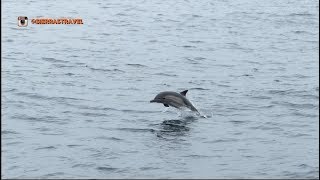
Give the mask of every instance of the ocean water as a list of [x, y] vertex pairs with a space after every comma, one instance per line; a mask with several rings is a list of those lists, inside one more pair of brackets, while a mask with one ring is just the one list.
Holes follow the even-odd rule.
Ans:
[[[1, 78], [2, 92], [1, 99], [2, 178], [319, 178], [319, 0], [272, 0], [268, 1], [248, 0], [234, 1], [230, 0], [202, 1], [181, 0], [173, 1], [112, 0], [106, 1], [49, 1], [29, 0], [22, 2], [4, 0], [2, 4], [2, 59]], [[148, 102], [162, 91], [181, 91], [189, 89], [187, 96], [206, 118]], [[82, 18], [84, 25], [42, 25], [30, 24], [23, 28], [17, 26], [17, 16], [58, 18], [63, 17]]]

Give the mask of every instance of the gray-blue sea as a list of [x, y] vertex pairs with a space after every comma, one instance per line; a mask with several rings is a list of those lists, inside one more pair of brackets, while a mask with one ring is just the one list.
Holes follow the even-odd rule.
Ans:
[[[2, 36], [1, 99], [2, 178], [293, 178], [319, 178], [319, 0], [160, 0], [143, 0], [47, 1], [33, 0], [21, 1], [3, 0], [2, 4]], [[150, 102], [159, 92], [168, 91], [179, 92], [188, 89], [188, 98], [201, 113], [203, 117], [173, 108]], [[29, 20], [39, 17], [58, 18], [62, 17], [83, 18], [83, 25], [34, 25]], [[17, 27], [17, 16], [28, 16], [29, 22], [28, 27]]]

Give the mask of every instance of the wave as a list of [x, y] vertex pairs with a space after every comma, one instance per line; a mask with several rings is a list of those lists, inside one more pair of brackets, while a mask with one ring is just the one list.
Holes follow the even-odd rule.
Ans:
[[139, 68], [144, 67], [148, 67], [148, 66], [140, 64], [126, 64], [126, 65]]

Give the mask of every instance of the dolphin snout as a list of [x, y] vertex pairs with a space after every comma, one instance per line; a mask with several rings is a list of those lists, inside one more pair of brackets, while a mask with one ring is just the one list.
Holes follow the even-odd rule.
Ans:
[[157, 103], [161, 102], [161, 100], [157, 98], [154, 99], [149, 102], [152, 103]]

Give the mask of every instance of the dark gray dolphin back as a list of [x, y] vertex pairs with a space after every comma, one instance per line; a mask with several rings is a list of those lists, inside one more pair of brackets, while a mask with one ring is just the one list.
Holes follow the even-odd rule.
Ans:
[[189, 90], [186, 90], [179, 93], [183, 96], [183, 99], [185, 103], [191, 110], [195, 111], [199, 112], [198, 111], [186, 97], [186, 95], [188, 91]]

